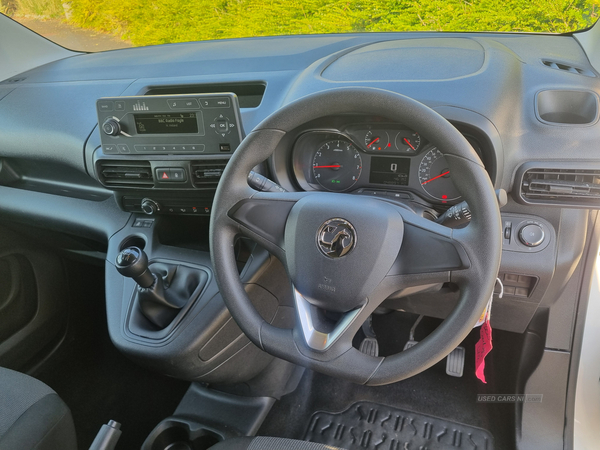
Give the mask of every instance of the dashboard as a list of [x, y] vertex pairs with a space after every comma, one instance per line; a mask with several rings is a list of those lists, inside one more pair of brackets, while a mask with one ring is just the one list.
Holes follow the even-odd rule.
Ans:
[[[219, 178], [240, 142], [269, 115], [301, 97], [341, 86], [366, 86], [403, 94], [429, 106], [456, 127], [479, 155], [494, 187], [509, 192], [508, 204], [502, 208], [503, 234], [502, 278], [508, 294], [495, 302], [494, 327], [523, 333], [538, 309], [552, 304], [575, 270], [584, 247], [590, 208], [595, 208], [600, 166], [595, 150], [599, 140], [600, 78], [574, 36], [444, 33], [358, 33], [345, 35], [271, 37], [177, 44], [90, 54], [73, 54], [0, 82], [0, 209], [2, 219], [13, 224], [28, 224], [100, 243], [101, 250], [120, 229], [168, 247], [180, 245], [207, 250], [207, 222]], [[460, 202], [441, 148], [436, 148], [424, 134], [388, 117], [369, 117], [359, 110], [333, 117], [312, 117], [304, 126], [283, 136], [273, 154], [256, 170], [289, 191], [331, 191], [374, 196], [403, 203], [432, 220]], [[389, 307], [444, 317], [452, 306], [440, 307], [438, 295], [430, 299], [404, 300]], [[528, 246], [519, 238], [525, 225], [536, 225], [544, 234], [538, 245]], [[564, 349], [569, 325], [565, 322], [563, 332], [551, 345]], [[155, 223], [156, 228], [131, 227], [135, 224]]]

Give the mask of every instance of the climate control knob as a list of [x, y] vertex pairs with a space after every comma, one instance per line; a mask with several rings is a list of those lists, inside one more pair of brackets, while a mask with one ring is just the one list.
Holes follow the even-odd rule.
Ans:
[[121, 126], [119, 121], [117, 119], [113, 118], [109, 118], [104, 121], [104, 122], [102, 126], [102, 129], [105, 134], [112, 136], [116, 136], [120, 134], [122, 130], [121, 131]]
[[544, 240], [545, 235], [543, 230], [541, 226], [536, 224], [529, 224], [522, 227], [519, 232], [519, 239], [522, 243], [528, 247], [536, 247], [540, 245]]
[[153, 200], [148, 198], [144, 198], [141, 203], [141, 208], [143, 212], [149, 215], [152, 215], [160, 211], [160, 206], [157, 202]]

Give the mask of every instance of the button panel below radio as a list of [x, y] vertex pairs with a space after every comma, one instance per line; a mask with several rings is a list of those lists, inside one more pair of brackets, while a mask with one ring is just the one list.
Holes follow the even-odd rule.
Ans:
[[[160, 206], [159, 209], [151, 215], [197, 215], [206, 216], [211, 214], [213, 198], [184, 199], [154, 197], [150, 200]], [[149, 197], [135, 196], [130, 196], [126, 195], [121, 198], [121, 205], [125, 211], [137, 213], [144, 213], [145, 211], [142, 207], [142, 202]]]

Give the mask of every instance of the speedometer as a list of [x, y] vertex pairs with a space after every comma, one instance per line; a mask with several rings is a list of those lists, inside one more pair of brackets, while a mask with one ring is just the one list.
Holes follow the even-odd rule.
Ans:
[[357, 182], [362, 170], [362, 160], [358, 151], [353, 144], [344, 140], [332, 140], [323, 144], [317, 151], [313, 159], [313, 174], [316, 181], [324, 188], [331, 191], [343, 191], [349, 189]]
[[460, 195], [453, 183], [451, 177], [451, 173], [446, 160], [442, 153], [436, 148], [431, 148], [422, 159], [419, 166], [419, 182], [424, 191], [432, 197], [443, 202], [460, 199]]

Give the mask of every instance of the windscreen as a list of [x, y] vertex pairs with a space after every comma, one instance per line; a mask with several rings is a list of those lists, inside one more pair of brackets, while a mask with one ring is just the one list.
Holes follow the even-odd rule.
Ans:
[[92, 52], [127, 47], [194, 41], [261, 36], [371, 32], [437, 31], [476, 32], [519, 32], [566, 33], [587, 28], [596, 22], [600, 0], [426, 0], [235, 0], [166, 0], [160, 1], [138, 0], [0, 0], [0, 11], [49, 39], [69, 49]]

